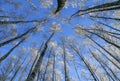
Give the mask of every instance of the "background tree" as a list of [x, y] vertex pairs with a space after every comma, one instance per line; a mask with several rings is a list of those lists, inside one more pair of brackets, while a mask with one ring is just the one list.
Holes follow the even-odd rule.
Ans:
[[119, 8], [120, 10], [120, 1], [118, 0], [60, 0], [0, 0], [0, 81], [120, 81], [120, 31], [119, 27], [120, 13]]

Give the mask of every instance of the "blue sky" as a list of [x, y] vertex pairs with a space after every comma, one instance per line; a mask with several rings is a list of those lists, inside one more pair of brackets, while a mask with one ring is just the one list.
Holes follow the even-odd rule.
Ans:
[[[4, 16], [2, 15], [13, 17], [21, 15], [24, 17], [22, 18], [4, 18], [0, 18], [0, 20], [9, 20], [11, 21], [22, 20], [26, 21], [31, 20], [39, 20], [48, 18], [48, 22], [44, 24], [39, 26], [40, 27], [44, 30], [42, 31], [34, 32], [30, 34], [29, 38], [17, 48], [10, 54], [10, 57], [8, 57], [1, 65], [3, 65], [9, 61], [7, 59], [9, 59], [11, 57], [17, 55], [15, 56], [19, 56], [19, 50], [21, 50], [24, 46], [27, 50], [25, 54], [30, 54], [30, 48], [37, 48], [40, 46], [41, 42], [45, 41], [50, 35], [50, 28], [51, 28], [53, 23], [60, 24], [62, 32], [57, 32], [52, 39], [52, 41], [57, 41], [59, 46], [61, 46], [61, 37], [64, 36], [74, 38], [82, 44], [80, 45], [84, 47], [83, 44], [85, 39], [82, 38], [82, 40], [74, 31], [75, 26], [76, 28], [76, 24], [79, 24], [84, 26], [88, 28], [89, 28], [95, 23], [89, 19], [89, 15], [85, 15], [84, 17], [80, 16], [81, 17], [73, 17], [69, 24], [68, 20], [72, 14], [79, 10], [79, 7], [74, 8], [70, 5], [69, 4], [68, 8], [63, 8], [57, 15], [53, 14], [57, 6], [57, 2], [54, 0], [53, 0], [53, 4], [48, 8], [43, 8], [39, 0], [31, 0], [34, 6], [30, 6], [30, 4], [24, 0], [15, 0], [11, 0], [11, 2], [6, 3], [5, 0], [0, 0], [0, 10], [2, 9], [6, 11], [4, 12], [0, 12], [0, 16]], [[16, 36], [23, 33], [24, 32], [34, 26], [35, 23], [28, 23], [26, 24], [7, 25], [1, 25], [1, 27], [8, 27], [11, 29], [14, 25], [17, 32], [17, 34], [9, 37], [9, 33], [11, 33], [13, 32], [11, 31], [8, 33], [6, 32], [4, 33], [8, 34], [8, 36], [7, 38], [6, 36], [4, 40], [6, 40], [8, 39]], [[83, 8], [85, 9], [91, 6], [96, 5], [103, 3], [104, 3], [109, 0], [101, 0], [97, 2], [91, 0], [87, 2]], [[14, 42], [0, 48], [0, 52], [2, 53], [0, 56], [0, 57], [6, 53], [14, 44], [12, 44], [16, 42]], [[76, 78], [77, 77], [72, 63], [70, 63], [71, 69], [69, 74], [71, 74], [69, 75]], [[80, 48], [82, 49], [82, 53], [84, 53], [84, 56], [90, 58], [90, 56], [87, 48]], [[99, 40], [100, 39], [96, 37], [98, 36], [94, 36], [92, 37], [100, 43], [105, 44], [107, 44], [103, 41]], [[83, 66], [78, 68], [80, 73], [80, 70], [86, 70], [86, 68], [84, 68]], [[16, 5], [12, 4], [12, 1], [14, 2], [17, 2], [18, 5], [16, 6], [19, 8], [15, 8]], [[17, 78], [14, 80], [17, 81], [18, 77], [17, 75]], [[84, 80], [81, 76], [82, 81], [84, 81]], [[3, 41], [3, 40], [0, 40], [0, 42]], [[18, 40], [15, 41], [18, 42]], [[77, 56], [76, 59], [78, 59]], [[111, 0], [114, 1], [116, 0]], [[58, 46], [56, 49], [57, 50]], [[108, 23], [110, 23], [109, 21]], [[1, 28], [0, 30], [2, 30]], [[72, 51], [71, 53], [73, 53]], [[57, 66], [56, 67], [57, 69]]]

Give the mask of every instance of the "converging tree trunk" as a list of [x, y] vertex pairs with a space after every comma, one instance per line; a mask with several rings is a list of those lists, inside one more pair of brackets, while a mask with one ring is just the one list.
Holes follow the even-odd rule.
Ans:
[[32, 72], [26, 80], [27, 81], [34, 81], [34, 80], [37, 75], [42, 63], [43, 59], [44, 56], [47, 49], [48, 45], [47, 45], [51, 39], [53, 37], [54, 33], [52, 33], [48, 40], [46, 42], [43, 48], [43, 49], [40, 54], [40, 57], [39, 57], [37, 62]]

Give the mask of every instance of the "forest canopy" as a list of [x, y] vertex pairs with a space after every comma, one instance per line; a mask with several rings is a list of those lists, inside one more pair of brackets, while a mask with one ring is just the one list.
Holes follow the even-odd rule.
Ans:
[[120, 81], [120, 0], [0, 0], [0, 81]]

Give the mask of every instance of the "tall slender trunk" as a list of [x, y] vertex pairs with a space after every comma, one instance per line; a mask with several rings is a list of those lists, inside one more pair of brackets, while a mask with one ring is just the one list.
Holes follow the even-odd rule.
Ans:
[[25, 67], [22, 71], [18, 80], [18, 81], [22, 81], [23, 76], [27, 68], [31, 61], [31, 59], [29, 59], [29, 60]]
[[28, 56], [27, 54], [23, 61], [16, 70], [13, 76], [10, 81], [13, 81], [15, 78], [21, 67], [25, 62], [27, 60], [27, 56]]
[[[23, 23], [21, 24], [26, 23], [38, 22], [42, 22], [39, 20], [32, 20], [28, 21], [0, 21], [0, 25], [3, 24], [14, 24]], [[44, 21], [45, 21], [45, 20], [44, 19]]]
[[49, 53], [48, 58], [47, 64], [45, 70], [45, 72], [44, 72], [42, 81], [45, 81], [45, 78], [47, 71], [50, 61], [50, 57], [52, 50], [52, 48]]
[[91, 16], [89, 17], [98, 18], [104, 19], [115, 20], [120, 21], [120, 18], [114, 18], [101, 16]]
[[120, 46], [114, 43], [102, 36], [96, 33], [89, 31], [85, 29], [81, 29], [89, 33], [97, 36], [106, 42], [114, 46], [119, 49], [120, 49]]
[[55, 52], [53, 55], [53, 68], [52, 77], [52, 81], [55, 81]]
[[113, 1], [115, 2], [111, 2], [99, 5], [89, 8], [88, 8], [84, 10], [79, 10], [72, 15], [71, 17], [76, 16], [74, 15], [78, 15], [79, 12], [81, 12], [83, 13], [79, 15], [84, 15], [89, 13], [96, 12], [104, 11], [115, 10], [120, 9], [120, 1]]
[[8, 57], [14, 49], [18, 47], [25, 39], [22, 39], [21, 41], [9, 50], [5, 55], [0, 58], [0, 63]]
[[91, 47], [94, 47], [96, 49], [107, 59], [115, 66], [120, 70], [120, 66], [115, 63], [114, 62], [114, 61], [110, 59], [110, 58], [105, 55], [107, 54], [105, 54], [99, 49], [93, 46]]
[[39, 52], [41, 52], [43, 45], [43, 43], [42, 43], [37, 53], [37, 55], [34, 60], [29, 72], [27, 78], [31, 76], [30, 75], [32, 72], [37, 61], [39, 57], [40, 57]]
[[77, 75], [79, 81], [81, 81], [77, 68], [75, 63], [74, 58], [72, 61]]
[[118, 29], [109, 25], [102, 22], [91, 19], [92, 20], [98, 23], [99, 24], [101, 24], [109, 28], [117, 31], [120, 32], [120, 29]]
[[57, 13], [64, 7], [66, 0], [57, 0], [57, 6], [58, 4], [56, 11], [54, 13], [56, 14]]
[[87, 37], [97, 45], [107, 53], [112, 57], [119, 63], [120, 61], [119, 59], [114, 56], [114, 55], [104, 48], [98, 43], [90, 37], [88, 35]]
[[64, 42], [62, 40], [63, 46], [63, 57], [64, 65], [64, 69], [65, 81], [70, 81], [69, 78], [67, 70], [66, 61], [66, 50]]
[[101, 66], [109, 77], [114, 81], [117, 81], [115, 80], [114, 79], [111, 75], [107, 70], [104, 65], [105, 64], [101, 64], [103, 63], [91, 52], [90, 51], [91, 54]]
[[8, 77], [12, 75], [10, 74], [13, 74], [15, 69], [17, 69], [19, 67], [20, 59], [22, 58], [22, 54], [18, 59], [15, 59], [16, 62], [15, 62], [13, 67], [15, 68], [13, 70], [12, 68], [8, 74]]
[[43, 58], [48, 47], [48, 45], [47, 45], [51, 39], [53, 37], [54, 33], [52, 34], [51, 35], [47, 41], [46, 42], [44, 46], [42, 51], [41, 52], [40, 57], [39, 57], [34, 69], [33, 70], [29, 77], [25, 80], [27, 81], [34, 81], [34, 80], [36, 76], [37, 75], [42, 63]]
[[85, 59], [79, 52], [79, 51], [72, 46], [71, 47], [77, 54], [84, 63], [87, 68], [92, 76], [94, 80], [95, 81], [99, 81], [98, 77], [97, 77], [92, 69], [89, 64]]
[[16, 40], [25, 36], [29, 33], [35, 29], [35, 27], [31, 28], [22, 34], [20, 35], [10, 39], [1, 43], [0, 42], [0, 47], [10, 43], [11, 42], [12, 42]]

